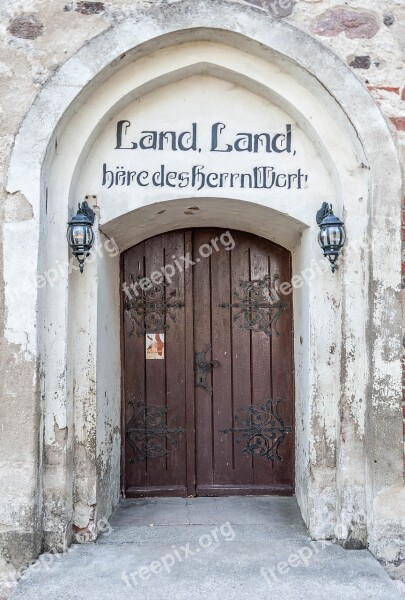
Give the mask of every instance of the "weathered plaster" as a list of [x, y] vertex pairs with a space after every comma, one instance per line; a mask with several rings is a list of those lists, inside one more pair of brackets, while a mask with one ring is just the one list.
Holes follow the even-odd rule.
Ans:
[[[72, 527], [85, 528], [99, 516], [108, 515], [118, 496], [118, 463], [119, 447], [117, 387], [97, 369], [102, 346], [92, 347], [88, 338], [99, 334], [108, 313], [117, 309], [117, 298], [109, 297], [107, 284], [117, 285], [117, 263], [100, 261], [86, 269], [86, 279], [79, 280], [62, 267], [53, 289], [36, 290], [35, 275], [68, 258], [64, 237], [64, 225], [77, 199], [77, 162], [83, 160], [98, 135], [97, 121], [117, 112], [121, 89], [114, 98], [104, 81], [123, 74], [157, 49], [198, 39], [231, 47], [285, 72], [293, 65], [291, 74], [309, 100], [297, 114], [303, 116], [310, 105], [310, 94], [318, 96], [350, 140], [350, 147], [371, 170], [355, 176], [370, 189], [355, 196], [352, 185], [339, 185], [339, 176], [333, 175], [349, 232], [365, 232], [375, 240], [376, 252], [346, 265], [337, 278], [327, 275], [320, 287], [302, 288], [296, 292], [296, 365], [303, 375], [297, 382], [297, 421], [302, 425], [296, 448], [301, 463], [297, 471], [297, 494], [305, 518], [314, 537], [332, 536], [334, 523], [344, 524], [342, 537], [354, 543], [367, 541], [378, 558], [396, 564], [403, 550], [401, 534], [403, 494], [400, 402], [399, 267], [399, 217], [400, 183], [397, 155], [385, 121], [358, 80], [365, 83], [391, 125], [399, 130], [400, 156], [405, 144], [405, 105], [403, 101], [405, 20], [402, 1], [357, 0], [349, 9], [373, 15], [379, 29], [370, 39], [347, 36], [345, 30], [336, 35], [319, 37], [321, 43], [294, 28], [312, 34], [326, 12], [343, 6], [335, 0], [296, 2], [287, 22], [271, 20], [263, 7], [250, 8], [241, 2], [178, 2], [166, 4], [115, 1], [94, 12], [77, 6], [81, 3], [52, 3], [36, 0], [1, 4], [0, 89], [3, 100], [0, 115], [2, 175], [2, 216], [6, 217], [1, 239], [5, 244], [4, 281], [0, 282], [1, 298], [5, 293], [5, 336], [2, 342], [3, 391], [2, 420], [6, 461], [3, 472], [8, 492], [0, 513], [4, 535], [3, 554], [16, 568], [38, 552], [41, 528], [46, 532], [45, 547], [70, 538]], [[317, 251], [311, 218], [274, 213], [279, 225], [267, 233], [294, 250], [294, 271], [304, 269]], [[123, 222], [128, 216], [124, 207], [106, 217], [101, 214], [103, 232], [115, 231], [123, 249], [165, 226], [155, 222], [145, 206], [128, 217], [145, 219], [145, 229], [131, 238]], [[9, 24], [23, 14], [34, 15], [43, 26], [35, 40], [11, 35]], [[89, 99], [98, 111], [77, 141], [69, 135], [68, 125]], [[325, 305], [324, 342], [320, 342], [305, 306]], [[80, 311], [74, 301], [85, 293], [96, 303], [97, 311], [82, 316], [82, 331], [74, 330]], [[111, 325], [110, 359], [114, 358], [110, 373], [118, 375], [116, 325]], [[8, 197], [3, 190], [12, 141], [19, 128], [10, 175]], [[57, 155], [69, 157], [66, 170], [50, 170], [57, 139]], [[42, 367], [40, 392], [37, 383], [38, 358], [43, 347], [42, 361], [51, 356], [52, 369]], [[86, 348], [83, 371], [71, 358], [76, 347]], [[217, 30], [219, 22], [224, 28], [245, 34], [242, 38]], [[248, 81], [237, 65], [235, 82]], [[256, 225], [250, 229], [266, 236], [266, 227]], [[39, 234], [47, 251], [38, 256]], [[23, 124], [22, 119], [40, 90], [38, 97]], [[264, 88], [261, 81], [253, 91], [262, 95]], [[357, 79], [343, 63], [353, 64]], [[292, 110], [301, 99], [301, 95], [289, 103]], [[360, 56], [369, 56], [369, 62], [355, 61]], [[209, 55], [210, 61], [220, 62], [221, 57]], [[251, 207], [259, 222], [260, 209]], [[312, 366], [323, 357], [317, 371]], [[167, 38], [154, 38], [173, 31]], [[24, 439], [24, 448], [14, 438]], [[37, 477], [44, 465], [43, 479]], [[14, 498], [10, 512], [8, 498]]]

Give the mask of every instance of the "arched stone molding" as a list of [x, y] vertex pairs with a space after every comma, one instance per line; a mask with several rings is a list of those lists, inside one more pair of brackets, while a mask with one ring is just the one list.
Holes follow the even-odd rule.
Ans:
[[[16, 138], [8, 181], [9, 192], [21, 191], [33, 207], [34, 219], [23, 226], [24, 245], [32, 260], [22, 265], [13, 255], [14, 245], [5, 246], [4, 264], [8, 286], [21, 277], [33, 283], [23, 305], [15, 303], [6, 287], [7, 334], [13, 342], [22, 344], [41, 365], [44, 400], [44, 527], [47, 545], [70, 535], [70, 526], [88, 527], [96, 516], [107, 515], [118, 496], [117, 478], [119, 437], [117, 404], [107, 406], [119, 393], [119, 386], [110, 382], [119, 375], [118, 330], [118, 259], [93, 261], [82, 278], [62, 266], [67, 257], [65, 223], [81, 193], [92, 193], [81, 168], [104, 124], [130, 102], [179, 81], [201, 74], [232, 82], [281, 107], [300, 123], [319, 153], [333, 185], [319, 194], [304, 212], [295, 205], [264, 207], [244, 196], [225, 198], [239, 228], [247, 214], [263, 224], [245, 227], [293, 250], [295, 274], [307, 268], [318, 253], [315, 236], [314, 209], [331, 194], [344, 217], [352, 242], [371, 240], [371, 250], [349, 260], [336, 278], [328, 272], [295, 293], [297, 423], [302, 423], [297, 438], [297, 496], [305, 519], [314, 537], [333, 537], [336, 524], [341, 526], [340, 538], [370, 543], [383, 557], [380, 522], [400, 522], [395, 506], [388, 510], [386, 504], [391, 489], [402, 495], [402, 444], [399, 283], [401, 174], [396, 149], [387, 124], [365, 88], [335, 55], [310, 36], [251, 7], [228, 3], [184, 1], [155, 9], [119, 24], [91, 41], [62, 66], [37, 97]], [[165, 228], [153, 218], [154, 202], [144, 206], [101, 208], [99, 240], [113, 234], [121, 250]], [[37, 290], [35, 277], [52, 267], [59, 260], [57, 284]], [[178, 227], [187, 223], [179, 217], [189, 198], [164, 197], [160, 200], [179, 212]], [[137, 232], [131, 243], [129, 224], [150, 221], [151, 226]], [[212, 217], [203, 224], [218, 224], [218, 203], [211, 197]], [[38, 310], [38, 321], [23, 324], [22, 313], [33, 314]], [[108, 377], [100, 365], [100, 357], [109, 364]], [[5, 241], [15, 234], [5, 226]], [[390, 238], [390, 249], [383, 245]]]

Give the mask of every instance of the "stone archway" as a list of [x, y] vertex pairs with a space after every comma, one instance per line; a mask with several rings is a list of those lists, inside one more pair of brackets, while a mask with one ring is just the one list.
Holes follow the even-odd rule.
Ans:
[[[94, 193], [90, 179], [83, 176], [83, 165], [106, 124], [125, 107], [154, 91], [192, 77], [208, 76], [234, 85], [282, 108], [297, 121], [321, 157], [331, 187], [317, 190], [317, 196], [305, 208], [279, 200], [269, 207], [245, 193], [217, 198], [211, 194], [206, 200], [212, 211], [209, 216], [185, 218], [184, 211], [196, 197], [168, 194], [133, 207], [124, 201], [101, 208], [99, 241], [113, 235], [121, 252], [149, 235], [184, 225], [220, 224], [244, 228], [275, 241], [294, 251], [294, 273], [307, 269], [316, 254], [314, 207], [332, 194], [344, 217], [353, 242], [371, 240], [372, 250], [347, 263], [338, 279], [326, 274], [309, 287], [296, 289], [297, 410], [303, 426], [297, 433], [297, 496], [304, 517], [314, 537], [333, 537], [336, 524], [342, 524], [342, 537], [370, 543], [376, 552], [383, 554], [384, 539], [378, 524], [387, 519], [395, 523], [395, 510], [387, 511], [386, 499], [402, 493], [401, 392], [398, 278], [401, 175], [395, 147], [386, 124], [367, 91], [346, 66], [331, 52], [302, 32], [247, 7], [196, 2], [187, 14], [187, 2], [180, 2], [164, 10], [152, 10], [138, 22], [127, 21], [95, 39], [64, 64], [40, 94], [24, 121], [15, 143], [8, 183], [10, 193], [20, 190], [33, 207], [34, 216], [24, 231], [33, 260], [27, 265], [15, 264], [11, 246], [4, 258], [8, 280], [24, 277], [32, 281], [32, 291], [20, 307], [6, 294], [9, 327], [15, 340], [27, 345], [46, 376], [42, 382], [44, 398], [43, 497], [45, 546], [59, 539], [70, 539], [71, 527], [94, 529], [95, 517], [108, 515], [118, 498], [119, 417], [114, 399], [119, 393], [117, 371], [119, 364], [118, 320], [108, 318], [119, 306], [111, 284], [118, 284], [118, 259], [93, 261], [83, 279], [67, 272], [64, 225], [79, 196]], [[36, 276], [51, 269], [58, 260], [58, 285], [35, 288]], [[38, 309], [38, 322], [23, 330], [18, 325], [22, 309], [33, 314]], [[175, 208], [170, 223], [155, 218], [162, 206]], [[384, 253], [378, 243], [389, 235], [392, 249]], [[389, 441], [381, 424], [390, 426]], [[218, 29], [217, 23], [227, 23], [227, 29]]]

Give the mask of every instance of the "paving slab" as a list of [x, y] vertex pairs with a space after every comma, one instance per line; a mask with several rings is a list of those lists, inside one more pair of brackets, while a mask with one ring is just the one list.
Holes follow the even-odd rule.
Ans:
[[[97, 544], [108, 544], [125, 543], [142, 544], [157, 543], [164, 540], [170, 543], [177, 543], [198, 542], [200, 536], [208, 535], [221, 539], [222, 535], [220, 530], [215, 533], [216, 524], [208, 525], [179, 525], [129, 526], [121, 528], [114, 528], [111, 534], [107, 536], [101, 536]], [[267, 542], [271, 540], [287, 540], [298, 539], [302, 541], [308, 540], [308, 534], [302, 525], [279, 523], [281, 524], [259, 525], [255, 524], [245, 525], [233, 524], [232, 528], [239, 541], [250, 541]]]
[[244, 497], [186, 498], [148, 499], [136, 501], [130, 500], [122, 503], [120, 509], [114, 516], [116, 523], [146, 524], [149, 520], [157, 524], [216, 524], [222, 520], [242, 524], [248, 523], [265, 524], [282, 520], [302, 524], [302, 519], [295, 499], [286, 497], [271, 497], [271, 503], [268, 497]]
[[129, 599], [156, 600], [240, 600], [251, 596], [258, 600], [284, 599], [315, 600], [403, 600], [403, 596], [384, 570], [368, 551], [349, 551], [329, 542], [310, 541], [294, 498], [250, 498], [157, 499], [123, 502], [111, 519], [112, 532], [99, 538], [97, 543], [74, 546], [65, 554], [53, 559], [52, 565], [46, 568], [45, 563], [30, 571], [11, 596], [12, 600], [125, 600]]

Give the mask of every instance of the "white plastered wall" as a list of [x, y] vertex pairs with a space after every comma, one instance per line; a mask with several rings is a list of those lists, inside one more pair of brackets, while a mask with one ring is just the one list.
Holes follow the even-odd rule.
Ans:
[[[78, 527], [88, 527], [95, 506], [99, 515], [108, 514], [118, 497], [119, 425], [119, 331], [118, 258], [102, 257], [87, 267], [83, 276], [62, 267], [68, 256], [65, 238], [65, 223], [84, 193], [98, 195], [100, 236], [113, 236], [121, 251], [147, 237], [176, 227], [214, 225], [252, 231], [293, 250], [295, 274], [309, 267], [320, 256], [316, 240], [315, 212], [323, 201], [333, 199], [336, 212], [344, 217], [351, 243], [363, 241], [368, 235], [380, 241], [388, 230], [394, 249], [358, 253], [334, 276], [328, 271], [297, 291], [294, 296], [297, 428], [296, 492], [304, 517], [314, 537], [332, 536], [336, 523], [343, 523], [347, 536], [366, 537], [361, 513], [367, 515], [371, 542], [379, 517], [378, 493], [401, 485], [399, 311], [395, 305], [398, 295], [400, 174], [394, 146], [381, 115], [352, 73], [331, 53], [310, 38], [282, 22], [272, 22], [252, 9], [227, 6], [217, 13], [214, 5], [195, 4], [191, 23], [180, 3], [170, 8], [164, 19], [152, 12], [142, 24], [126, 22], [92, 42], [62, 68], [42, 94], [23, 125], [15, 146], [9, 181], [10, 191], [21, 189], [35, 209], [30, 238], [32, 254], [38, 256], [39, 274], [58, 264], [58, 283], [38, 291], [34, 287], [25, 309], [39, 307], [38, 338], [34, 325], [28, 324], [28, 337], [41, 361], [44, 378], [44, 530], [51, 536], [65, 535], [73, 522]], [[207, 209], [205, 218], [184, 217], [184, 210], [195, 195], [182, 198], [162, 194], [132, 207], [128, 201], [107, 203], [82, 168], [102, 128], [136, 98], [194, 76], [208, 76], [231, 83], [281, 108], [298, 124], [317, 151], [331, 187], [313, 190], [313, 197], [301, 205], [278, 198], [263, 201], [249, 193], [199, 198]], [[376, 424], [377, 415], [391, 423], [390, 470], [380, 464], [381, 435]], [[19, 308], [9, 305], [9, 329], [18, 337]], [[159, 221], [155, 214], [164, 205], [171, 208], [170, 222]], [[4, 262], [14, 268], [11, 246]], [[216, 29], [218, 17], [230, 31]], [[385, 157], [378, 151], [377, 144], [384, 144]], [[36, 140], [30, 152], [26, 141]]]

